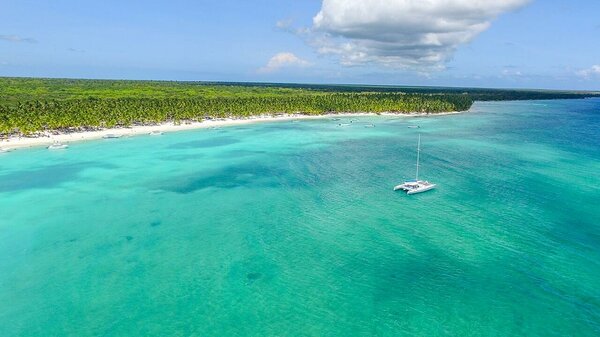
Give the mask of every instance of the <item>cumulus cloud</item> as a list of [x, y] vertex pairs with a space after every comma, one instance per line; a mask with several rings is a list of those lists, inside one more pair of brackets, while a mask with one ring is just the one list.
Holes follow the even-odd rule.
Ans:
[[600, 76], [600, 65], [593, 65], [593, 66], [587, 69], [581, 70], [577, 72], [577, 75], [581, 77], [588, 78], [598, 76]]
[[312, 36], [310, 42], [319, 53], [338, 55], [343, 65], [356, 65], [373, 63], [400, 68], [409, 68], [425, 71], [443, 69], [445, 62], [449, 60], [459, 46], [469, 42], [490, 26], [491, 22], [499, 15], [523, 6], [531, 0], [323, 0], [321, 10], [313, 19]]
[[302, 27], [295, 27], [294, 25], [294, 21], [291, 19], [283, 19], [278, 21], [277, 20], [275, 27], [279, 30], [285, 32], [291, 33], [299, 36], [304, 37], [311, 32], [310, 28]]
[[296, 66], [297, 67], [305, 67], [310, 65], [310, 62], [307, 61], [298, 57], [292, 53], [288, 52], [282, 52], [275, 55], [268, 61], [267, 65], [258, 69], [258, 73], [269, 73], [274, 72], [284, 67]]
[[32, 38], [26, 38], [15, 35], [0, 35], [0, 40], [1, 40], [18, 43], [34, 43], [38, 42], [34, 39]]

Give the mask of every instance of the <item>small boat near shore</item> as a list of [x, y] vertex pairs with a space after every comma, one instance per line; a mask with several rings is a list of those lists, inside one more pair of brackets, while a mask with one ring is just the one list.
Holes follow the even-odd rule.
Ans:
[[153, 131], [148, 134], [151, 136], [158, 136], [163, 135], [163, 132], [161, 131]]
[[338, 126], [341, 127], [346, 127], [351, 126], [351, 124], [347, 123], [339, 123]]
[[7, 153], [11, 151], [11, 149], [1, 148], [0, 149], [0, 153]]
[[434, 189], [437, 185], [427, 181], [419, 180], [419, 170], [420, 148], [420, 133], [418, 138], [417, 155], [416, 176], [415, 180], [407, 181], [394, 187], [394, 191], [402, 190], [407, 192], [408, 196], [409, 195], [425, 192]]
[[376, 126], [373, 124], [368, 124], [363, 127], [368, 128], [372, 128]]
[[420, 128], [420, 126], [416, 125], [411, 125], [409, 126], [408, 127], [408, 128], [415, 129]]
[[54, 142], [54, 143], [47, 147], [47, 149], [52, 150], [68, 149], [66, 148], [70, 147], [66, 144], [61, 143], [57, 141]]
[[108, 139], [117, 139], [122, 137], [122, 135], [112, 134], [106, 134], [101, 138]]

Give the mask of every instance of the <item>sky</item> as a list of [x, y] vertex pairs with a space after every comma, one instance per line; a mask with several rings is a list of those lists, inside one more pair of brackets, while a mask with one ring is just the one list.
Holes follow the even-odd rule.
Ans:
[[327, 83], [566, 89], [600, 90], [600, 0], [268, 0], [171, 1], [135, 0], [56, 0], [50, 1], [0, 0], [0, 76], [220, 81]]

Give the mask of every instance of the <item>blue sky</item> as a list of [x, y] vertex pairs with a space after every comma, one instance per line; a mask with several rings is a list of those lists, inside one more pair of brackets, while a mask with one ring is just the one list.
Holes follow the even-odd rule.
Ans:
[[55, 0], [51, 1], [1, 0], [0, 5], [0, 76], [17, 76], [177, 80], [387, 84], [578, 89], [600, 90], [600, 0], [530, 0], [481, 1], [477, 0], [432, 0], [427, 7], [419, 0], [347, 0], [163, 1], [95, 1]]

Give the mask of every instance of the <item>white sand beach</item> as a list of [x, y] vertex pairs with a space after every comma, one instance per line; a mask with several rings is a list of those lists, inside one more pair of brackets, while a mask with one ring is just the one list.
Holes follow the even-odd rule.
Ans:
[[[179, 124], [172, 122], [167, 122], [155, 125], [139, 125], [128, 127], [111, 128], [71, 132], [48, 132], [29, 137], [20, 137], [14, 136], [0, 140], [0, 150], [5, 151], [9, 151], [22, 148], [45, 146], [58, 142], [65, 144], [81, 141], [100, 139], [108, 135], [113, 135], [117, 137], [122, 137], [140, 135], [145, 135], [155, 132], [160, 132], [164, 133], [187, 130], [230, 126], [248, 124], [260, 122], [269, 122], [314, 119], [331, 118], [344, 118], [364, 116], [373, 116], [377, 114], [373, 113], [336, 113], [334, 114], [313, 115], [295, 114], [271, 115], [261, 115], [244, 118], [234, 118], [212, 119], [199, 122], [183, 121]], [[406, 117], [425, 116], [435, 116], [452, 114], [456, 114], [461, 112], [444, 112], [442, 113], [380, 113], [379, 115]]]

